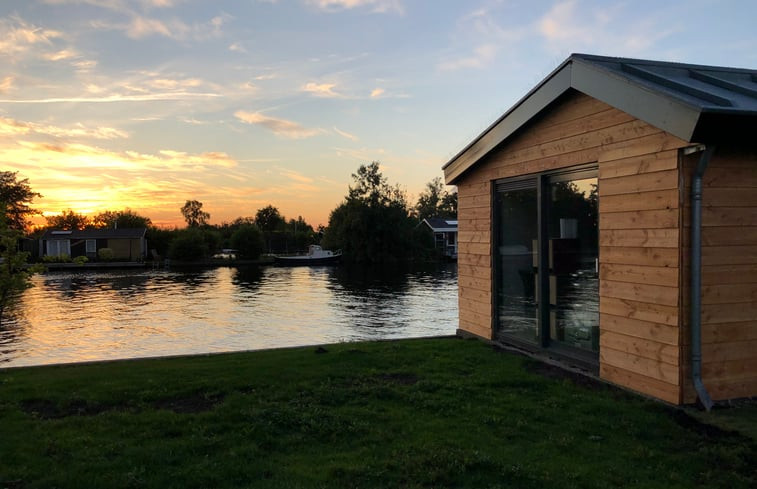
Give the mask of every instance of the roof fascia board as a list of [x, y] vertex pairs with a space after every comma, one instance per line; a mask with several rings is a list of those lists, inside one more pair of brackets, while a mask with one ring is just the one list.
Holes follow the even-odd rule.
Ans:
[[570, 62], [566, 62], [552, 73], [544, 82], [533, 89], [511, 109], [501, 117], [470, 144], [443, 166], [446, 184], [454, 184], [459, 176], [490, 151], [513, 134], [537, 114], [571, 87], [571, 75], [572, 67]]
[[591, 63], [584, 62], [579, 58], [574, 58], [571, 85], [577, 90], [631, 115], [688, 142], [691, 143], [700, 114], [700, 110], [673, 97], [657, 92], [652, 91], [626, 78], [620, 77]]

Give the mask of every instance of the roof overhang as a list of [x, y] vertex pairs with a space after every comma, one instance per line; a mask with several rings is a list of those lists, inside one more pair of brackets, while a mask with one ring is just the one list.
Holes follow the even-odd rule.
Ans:
[[[753, 134], [757, 124], [757, 91], [751, 85], [757, 82], [756, 71], [737, 69], [574, 54], [565, 61], [482, 133], [443, 166], [446, 184], [456, 184], [460, 176], [496, 147], [504, 142], [533, 118], [570, 90], [576, 90], [640, 119], [685, 141], [703, 143], [735, 139]], [[737, 102], [731, 103], [727, 96], [731, 96]]]

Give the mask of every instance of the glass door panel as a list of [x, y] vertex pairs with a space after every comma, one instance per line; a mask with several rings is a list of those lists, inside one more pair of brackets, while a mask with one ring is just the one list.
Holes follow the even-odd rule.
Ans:
[[496, 280], [496, 334], [513, 337], [535, 343], [538, 338], [536, 291], [536, 278], [538, 222], [537, 215], [538, 210], [537, 191], [535, 187], [499, 190], [496, 195], [496, 203], [497, 233], [494, 253]]
[[568, 180], [564, 178], [549, 183], [549, 208], [547, 213], [549, 224], [550, 304], [550, 340], [597, 353], [599, 336], [598, 221], [597, 177]]

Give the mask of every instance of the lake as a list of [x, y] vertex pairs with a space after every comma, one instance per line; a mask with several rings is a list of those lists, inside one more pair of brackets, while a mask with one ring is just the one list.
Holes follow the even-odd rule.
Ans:
[[410, 270], [371, 269], [348, 267], [226, 267], [185, 270], [120, 270], [72, 272], [49, 272], [33, 277], [34, 287], [24, 292], [20, 304], [9, 313], [0, 330], [0, 367], [248, 350], [352, 341], [403, 338], [454, 334], [457, 327], [457, 264], [445, 264]]

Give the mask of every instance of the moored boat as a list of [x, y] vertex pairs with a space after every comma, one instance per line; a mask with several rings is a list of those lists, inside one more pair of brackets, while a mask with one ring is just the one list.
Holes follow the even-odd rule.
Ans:
[[340, 260], [342, 255], [341, 251], [333, 252], [329, 250], [323, 250], [321, 246], [317, 245], [310, 245], [308, 249], [308, 253], [304, 255], [282, 255], [274, 257], [275, 263], [279, 265], [295, 266], [306, 265], [323, 265], [336, 263]]

